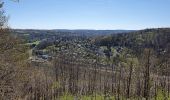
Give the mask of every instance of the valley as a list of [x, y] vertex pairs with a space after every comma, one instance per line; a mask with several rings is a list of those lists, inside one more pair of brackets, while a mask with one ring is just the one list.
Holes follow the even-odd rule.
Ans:
[[[14, 30], [13, 34], [25, 40], [25, 44], [29, 49], [29, 63], [33, 66], [39, 69], [44, 70], [47, 76], [52, 78], [51, 82], [45, 84], [54, 86], [52, 88], [48, 87], [38, 87], [41, 88], [47, 88], [54, 92], [45, 92], [44, 90], [46, 96], [41, 98], [59, 98], [63, 100], [72, 100], [76, 98], [83, 98], [84, 95], [87, 98], [92, 98], [95, 100], [103, 100], [110, 99], [117, 100], [129, 98], [135, 100], [141, 98], [148, 98], [152, 99], [156, 98], [160, 98], [160, 94], [167, 98], [170, 94], [169, 72], [170, 36], [170, 28], [159, 28], [157, 29], [147, 29], [143, 30], [117, 33], [113, 32], [112, 34], [101, 33], [106, 31], [99, 31], [100, 34], [94, 33], [93, 32], [85, 35], [83, 33], [88, 33], [85, 30], [81, 33], [72, 31], [65, 31], [59, 32], [39, 30], [21, 30], [23, 31]], [[44, 84], [44, 82], [40, 82], [42, 83], [37, 84]], [[63, 99], [67, 97], [70, 99]]]

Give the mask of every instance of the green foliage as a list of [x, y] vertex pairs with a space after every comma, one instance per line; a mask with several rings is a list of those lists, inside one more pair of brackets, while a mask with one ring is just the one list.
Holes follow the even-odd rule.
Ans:
[[53, 82], [52, 86], [53, 90], [55, 88], [60, 88], [61, 87], [59, 82], [55, 81], [57, 82]]
[[35, 41], [31, 43], [26, 43], [26, 45], [33, 45], [33, 44], [37, 45], [41, 42], [39, 41]]
[[71, 95], [67, 93], [65, 95], [60, 97], [60, 100], [74, 100], [74, 96]]
[[162, 89], [160, 88], [159, 87], [156, 97], [157, 100], [170, 100], [170, 98], [168, 98], [168, 93]]

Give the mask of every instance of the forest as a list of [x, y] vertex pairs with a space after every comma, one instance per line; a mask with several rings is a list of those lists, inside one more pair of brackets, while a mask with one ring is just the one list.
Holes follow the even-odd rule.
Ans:
[[9, 29], [7, 22], [8, 18], [6, 16], [3, 9], [3, 4], [1, 1], [0, 10], [0, 100], [170, 100], [170, 28], [156, 28], [140, 30], [74, 30], [31, 30]]

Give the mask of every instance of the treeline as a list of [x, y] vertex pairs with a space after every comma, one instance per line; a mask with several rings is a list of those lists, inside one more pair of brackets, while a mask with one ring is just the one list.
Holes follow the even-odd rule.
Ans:
[[[95, 100], [108, 100], [106, 99], [115, 100], [124, 100], [128, 99], [133, 100], [140, 100], [145, 98], [147, 100], [168, 100], [170, 96], [170, 72], [169, 67], [170, 61], [168, 56], [163, 56], [159, 58], [155, 56], [155, 52], [151, 49], [145, 49], [142, 56], [138, 57], [138, 62], [136, 61], [136, 57], [132, 56], [131, 57], [124, 55], [120, 57], [113, 59], [111, 64], [109, 63], [105, 65], [101, 64], [97, 58], [95, 62], [91, 63], [77, 59], [78, 57], [74, 58], [68, 55], [64, 54], [57, 55], [53, 61], [52, 65], [50, 64], [44, 64], [36, 62], [30, 65], [36, 67], [31, 71], [34, 73], [32, 78], [30, 75], [29, 77], [32, 81], [29, 83], [28, 88], [26, 93], [23, 97], [23, 99], [32, 100], [75, 100], [73, 99], [82, 100], [88, 100], [88, 98]], [[169, 55], [168, 53], [164, 55]]]

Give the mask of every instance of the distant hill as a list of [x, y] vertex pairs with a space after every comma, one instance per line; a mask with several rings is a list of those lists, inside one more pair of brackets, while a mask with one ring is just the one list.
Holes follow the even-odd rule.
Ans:
[[136, 30], [85, 30], [81, 29], [83, 30], [79, 29], [80, 30], [76, 29], [78, 30], [73, 30], [61, 29], [57, 29], [53, 31], [60, 32], [66, 32], [77, 33], [85, 35], [106, 35], [120, 33], [126, 33], [133, 32]]
[[170, 28], [159, 28], [155, 29], [148, 29], [132, 32], [127, 33], [129, 34], [113, 34], [108, 36], [100, 37], [101, 36], [93, 38], [93, 40], [92, 40], [96, 45], [105, 46], [113, 46], [126, 47], [132, 49], [136, 51], [140, 50], [144, 48], [152, 48], [156, 51], [161, 52], [165, 52], [170, 51]]
[[61, 29], [47, 30], [40, 30], [36, 29], [38, 30], [32, 29], [13, 29], [12, 31], [16, 33], [22, 34], [20, 33], [24, 34], [23, 33], [25, 34], [26, 33], [30, 34], [33, 33], [45, 34], [54, 33], [52, 34], [56, 33], [54, 34], [63, 33], [67, 33], [81, 35], [91, 36], [98, 35], [106, 35], [120, 33], [127, 33], [137, 31], [135, 30], [82, 30], [84, 29], [80, 30], [80, 29], [75, 30]]
[[125, 33], [134, 32], [134, 30], [73, 30], [63, 29], [47, 30], [40, 30], [36, 29], [38, 30], [32, 29], [13, 29], [11, 30], [13, 34], [25, 39], [31, 42], [38, 41], [40, 41], [44, 39], [50, 39], [48, 38], [53, 39], [51, 38], [55, 39], [65, 37], [65, 38], [69, 38], [69, 39], [73, 37], [86, 38], [97, 36], [104, 36], [112, 34], [116, 34]]

